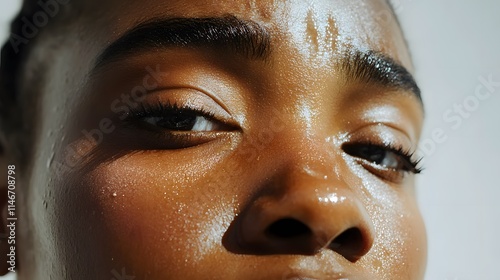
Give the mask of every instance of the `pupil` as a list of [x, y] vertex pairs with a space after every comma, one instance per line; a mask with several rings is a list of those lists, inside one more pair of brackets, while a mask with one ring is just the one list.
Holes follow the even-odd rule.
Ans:
[[381, 164], [383, 161], [385, 157], [386, 152], [382, 149], [377, 147], [363, 147], [361, 151], [361, 153], [364, 157], [364, 158], [373, 163], [377, 164]]
[[184, 112], [176, 112], [178, 113], [173, 113], [163, 117], [158, 121], [157, 125], [171, 130], [186, 131], [192, 130], [196, 122], [197, 115]]

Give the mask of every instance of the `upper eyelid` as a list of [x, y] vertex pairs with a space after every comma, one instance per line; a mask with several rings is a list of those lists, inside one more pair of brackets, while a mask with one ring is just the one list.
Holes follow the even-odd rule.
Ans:
[[[150, 92], [139, 102], [139, 106], [149, 109], [158, 109], [157, 111], [163, 107], [170, 109], [173, 107], [184, 110], [193, 110], [221, 121], [231, 123], [232, 125], [236, 125], [236, 119], [229, 112], [226, 106], [222, 106], [220, 101], [203, 91], [192, 87], [176, 86], [172, 87], [163, 87]], [[139, 112], [141, 108], [134, 107], [131, 111]]]
[[341, 144], [352, 142], [367, 143], [384, 146], [392, 146], [397, 148], [401, 147], [405, 150], [416, 152], [419, 144], [413, 139], [402, 129], [389, 123], [375, 122], [377, 123], [368, 123], [356, 128], [356, 129], [345, 134], [340, 141]]
[[228, 107], [220, 100], [214, 95], [200, 87], [189, 85], [179, 85], [177, 86], [161, 87], [154, 91], [152, 91], [147, 94], [154, 94], [155, 92], [159, 92], [171, 90], [183, 90], [194, 91], [200, 93], [204, 96], [208, 97], [209, 98], [216, 104], [222, 108], [227, 114], [230, 114], [230, 111]]
[[213, 112], [205, 111], [200, 109], [180, 106], [173, 104], [158, 104], [157, 107], [147, 107], [150, 105], [141, 104], [142, 109], [131, 109], [127, 115], [126, 120], [130, 121], [148, 117], [152, 117], [152, 113], [159, 113], [159, 115], [154, 117], [162, 117], [161, 113], [174, 110], [185, 111], [196, 113], [210, 120], [215, 121], [219, 121]]

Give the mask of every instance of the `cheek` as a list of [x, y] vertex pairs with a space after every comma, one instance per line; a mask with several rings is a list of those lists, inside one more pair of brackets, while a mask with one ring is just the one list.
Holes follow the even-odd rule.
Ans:
[[403, 238], [401, 244], [406, 257], [401, 261], [405, 264], [403, 266], [409, 273], [409, 275], [414, 275], [415, 279], [423, 279], [426, 264], [427, 248], [426, 230], [420, 213], [413, 196], [409, 199], [402, 199], [406, 210], [403, 215], [400, 215], [400, 224], [402, 228]]
[[[74, 198], [76, 203], [94, 205], [94, 210], [85, 212], [84, 215], [92, 215], [97, 218], [87, 220], [91, 227], [100, 227], [100, 236], [106, 236], [110, 246], [108, 256], [112, 261], [112, 267], [127, 267], [138, 275], [154, 277], [147, 272], [152, 271], [159, 275], [174, 275], [176, 270], [180, 272], [188, 260], [190, 266], [221, 250], [220, 242], [225, 231], [234, 217], [234, 202], [237, 194], [233, 193], [234, 188], [228, 188], [220, 185], [226, 175], [218, 159], [214, 158], [208, 160], [204, 158], [205, 166], [196, 161], [196, 155], [177, 156], [159, 152], [142, 152], [120, 158], [109, 163], [103, 163], [84, 176], [79, 187], [84, 194]], [[87, 197], [84, 202], [81, 197]]]
[[[414, 198], [412, 194], [407, 193], [403, 190], [395, 190], [385, 193], [383, 200], [379, 200], [369, 204], [368, 209], [371, 215], [376, 234], [375, 244], [370, 253], [368, 258], [364, 260], [367, 267], [371, 267], [375, 273], [385, 275], [382, 279], [396, 279], [395, 276], [400, 275], [401, 279], [406, 279], [408, 275], [412, 275], [413, 279], [422, 279], [424, 271], [426, 259], [426, 237], [425, 228]], [[377, 199], [382, 198], [379, 195]]]
[[347, 183], [355, 188], [359, 197], [365, 206], [371, 218], [375, 234], [374, 244], [370, 252], [358, 262], [362, 266], [371, 269], [374, 275], [378, 275], [379, 279], [408, 279], [408, 275], [413, 276], [409, 279], [423, 279], [426, 260], [426, 234], [424, 225], [416, 203], [414, 191], [414, 178], [406, 178], [401, 185], [391, 185], [378, 178], [362, 167], [349, 161], [350, 172], [343, 174], [353, 174], [344, 177]]

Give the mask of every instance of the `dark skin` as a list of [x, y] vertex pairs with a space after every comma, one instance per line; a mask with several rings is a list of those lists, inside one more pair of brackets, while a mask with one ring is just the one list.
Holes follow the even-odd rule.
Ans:
[[[38, 133], [34, 140], [37, 155], [30, 165], [30, 172], [19, 175], [20, 196], [19, 279], [110, 279], [123, 270], [139, 279], [422, 279], [425, 267], [426, 244], [424, 227], [416, 203], [414, 189], [415, 157], [405, 154], [416, 149], [423, 121], [423, 107], [411, 78], [412, 64], [399, 27], [384, 0], [365, 1], [362, 5], [348, 1], [319, 1], [312, 3], [261, 1], [77, 1], [71, 5], [79, 15], [63, 29], [48, 28], [27, 60], [27, 69], [53, 50], [57, 32], [65, 32], [56, 55], [51, 58], [47, 80], [41, 91]], [[205, 40], [186, 35], [183, 25], [194, 31], [197, 27]], [[8, 162], [18, 161], [9, 151], [15, 144], [4, 141]], [[209, 40], [205, 29], [220, 34]]]

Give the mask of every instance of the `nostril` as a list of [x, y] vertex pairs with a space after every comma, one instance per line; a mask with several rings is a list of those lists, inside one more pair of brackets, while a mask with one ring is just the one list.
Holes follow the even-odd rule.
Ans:
[[266, 230], [266, 234], [272, 237], [279, 238], [291, 238], [303, 236], [312, 234], [310, 228], [303, 223], [295, 219], [291, 218], [285, 218], [277, 221], [271, 224]]
[[329, 248], [334, 251], [341, 255], [345, 258], [352, 262], [356, 261], [363, 255], [365, 250], [368, 245], [366, 244], [362, 233], [360, 229], [356, 228], [351, 228], [346, 230], [338, 236], [330, 243]]

